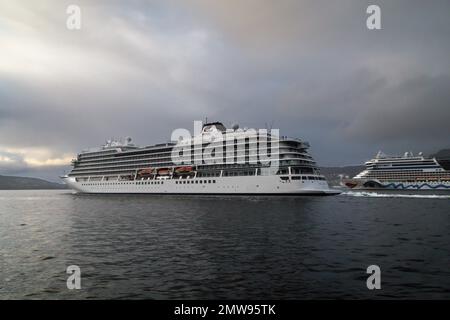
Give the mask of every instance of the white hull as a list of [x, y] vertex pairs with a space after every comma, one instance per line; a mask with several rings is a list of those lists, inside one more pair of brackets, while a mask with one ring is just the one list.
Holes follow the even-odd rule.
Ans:
[[73, 177], [66, 176], [61, 179], [72, 189], [81, 193], [108, 193], [117, 194], [122, 193], [145, 194], [234, 194], [274, 195], [332, 195], [339, 194], [339, 191], [329, 188], [328, 183], [323, 180], [281, 180], [279, 176], [248, 176], [175, 179], [158, 180], [160, 179], [125, 181], [112, 180], [106, 181], [78, 181]]
[[352, 179], [343, 179], [342, 184], [354, 190], [375, 190], [398, 191], [408, 191], [415, 192], [424, 191], [428, 192], [431, 191], [450, 192], [450, 172], [445, 168], [434, 158], [427, 158], [420, 154], [416, 157], [410, 152], [406, 152], [404, 156], [386, 156], [380, 151], [375, 158], [365, 163], [366, 169], [359, 173]]

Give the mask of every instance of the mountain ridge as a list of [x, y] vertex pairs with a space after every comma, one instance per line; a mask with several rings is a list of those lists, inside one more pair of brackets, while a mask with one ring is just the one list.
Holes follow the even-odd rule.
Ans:
[[43, 179], [37, 178], [16, 176], [0, 175], [0, 190], [22, 190], [45, 189], [65, 189], [67, 188], [65, 184], [52, 182]]

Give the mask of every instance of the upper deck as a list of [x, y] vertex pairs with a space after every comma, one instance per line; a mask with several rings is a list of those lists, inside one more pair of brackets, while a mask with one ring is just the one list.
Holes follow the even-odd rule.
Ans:
[[240, 129], [236, 127], [229, 129], [219, 122], [203, 124], [200, 134], [186, 139], [143, 147], [133, 145], [128, 137], [125, 142], [109, 141], [102, 147], [83, 151], [73, 162], [74, 167], [70, 175], [103, 175], [130, 174], [144, 168], [175, 167], [181, 165], [195, 165], [204, 169], [237, 168], [256, 168], [262, 165], [254, 163], [265, 157], [280, 166], [291, 166], [309, 172], [317, 170], [315, 162], [307, 151], [309, 144], [301, 139], [275, 135], [263, 130], [259, 131], [248, 129]]

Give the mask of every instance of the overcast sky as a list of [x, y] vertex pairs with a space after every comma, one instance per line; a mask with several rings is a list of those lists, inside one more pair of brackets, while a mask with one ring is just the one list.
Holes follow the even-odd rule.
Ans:
[[[450, 1], [378, 1], [223, 0], [89, 1], [0, 0], [0, 174], [27, 175], [56, 180], [77, 152], [87, 147], [101, 145], [107, 138], [131, 136], [138, 145], [166, 142], [174, 128], [192, 128], [194, 120], [207, 119], [261, 129], [271, 123], [285, 135], [300, 137], [311, 143], [311, 152], [319, 164], [330, 166], [358, 164], [374, 155], [379, 150], [395, 154], [409, 151], [430, 153], [450, 145]], [[366, 9], [370, 3], [381, 7], [381, 30], [368, 30]], [[76, 3], [81, 9], [81, 30], [68, 30], [66, 7]]]

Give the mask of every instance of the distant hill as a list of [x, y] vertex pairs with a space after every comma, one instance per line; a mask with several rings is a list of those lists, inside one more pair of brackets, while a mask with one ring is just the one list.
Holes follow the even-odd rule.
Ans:
[[431, 154], [430, 157], [434, 157], [438, 159], [445, 158], [450, 158], [450, 149], [443, 149], [434, 154]]
[[28, 189], [26, 190], [33, 189], [67, 189], [66, 185], [58, 183], [50, 182], [42, 179], [25, 177], [8, 176], [4, 176], [0, 175], [0, 190], [17, 190]]
[[441, 165], [444, 169], [449, 170], [450, 170], [450, 149], [443, 149], [434, 154], [431, 154], [430, 157], [435, 158]]

